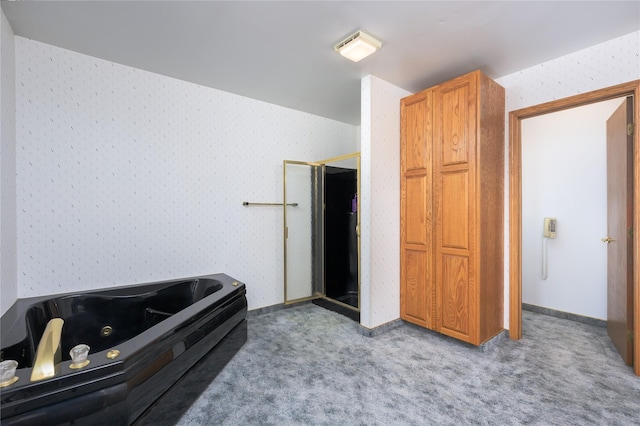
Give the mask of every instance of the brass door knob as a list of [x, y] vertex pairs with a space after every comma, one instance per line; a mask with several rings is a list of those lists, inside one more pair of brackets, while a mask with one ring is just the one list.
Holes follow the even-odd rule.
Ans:
[[601, 241], [606, 242], [608, 245], [611, 242], [615, 241], [615, 240], [607, 236], [608, 237], [602, 238], [601, 237]]

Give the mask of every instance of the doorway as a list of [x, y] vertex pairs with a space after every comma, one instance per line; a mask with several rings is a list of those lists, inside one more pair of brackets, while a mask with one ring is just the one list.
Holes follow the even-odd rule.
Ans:
[[[565, 313], [576, 315], [575, 319], [603, 326], [607, 318], [607, 245], [601, 240], [607, 233], [606, 121], [626, 98], [617, 98], [522, 120], [522, 201], [523, 303], [525, 308], [544, 312], [550, 310], [563, 317]], [[544, 235], [545, 217], [555, 222], [556, 233]]]
[[[633, 96], [634, 122], [638, 122], [640, 117], [639, 110], [640, 80], [604, 89], [515, 111], [510, 112], [509, 117], [510, 126], [509, 155], [509, 182], [510, 186], [509, 205], [509, 214], [510, 300], [510, 337], [515, 340], [522, 338], [522, 160], [521, 123], [523, 119], [610, 99], [629, 96]], [[633, 257], [633, 318], [635, 324], [640, 324], [640, 271], [638, 271], [638, 255]], [[632, 196], [634, 200], [640, 199], [640, 174], [638, 166], [640, 156], [638, 144], [638, 134], [636, 130], [633, 134], [633, 164], [634, 174], [633, 179], [634, 187]], [[640, 327], [635, 327], [633, 334], [633, 348], [636, 360], [640, 359]], [[633, 212], [633, 228], [637, 229], [640, 224], [638, 209]], [[638, 254], [638, 236], [634, 231], [632, 244], [634, 253]], [[640, 362], [634, 362], [634, 371], [636, 375], [640, 375]]]
[[352, 153], [344, 156], [312, 162], [284, 160], [284, 248], [285, 270], [284, 279], [285, 305], [310, 300], [319, 305], [343, 314], [359, 322], [360, 302], [359, 268], [360, 256], [358, 195], [360, 170], [360, 153]]

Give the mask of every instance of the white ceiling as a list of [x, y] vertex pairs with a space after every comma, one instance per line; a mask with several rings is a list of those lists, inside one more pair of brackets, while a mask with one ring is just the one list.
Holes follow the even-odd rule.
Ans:
[[[2, 1], [2, 8], [16, 35], [123, 64], [352, 124], [360, 123], [360, 78], [372, 74], [409, 91], [413, 92], [479, 68], [493, 79], [635, 31], [640, 30], [640, 1], [630, 1], [316, 1]], [[351, 62], [334, 52], [333, 45], [360, 28], [383, 41], [382, 50], [358, 63]]]

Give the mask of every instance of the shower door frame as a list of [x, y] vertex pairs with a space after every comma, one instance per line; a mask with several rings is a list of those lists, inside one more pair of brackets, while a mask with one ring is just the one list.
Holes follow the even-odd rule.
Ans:
[[[356, 307], [326, 296], [326, 282], [324, 270], [325, 266], [324, 261], [325, 219], [325, 167], [334, 163], [352, 159], [356, 160], [356, 183], [357, 193], [360, 194], [361, 164], [361, 156], [360, 152], [356, 152], [340, 156], [313, 162], [290, 160], [283, 160], [283, 238], [284, 260], [284, 304], [287, 305], [318, 299], [324, 299], [354, 311], [360, 312], [361, 298], [361, 268], [360, 207], [360, 203], [358, 203], [356, 224], [357, 254], [358, 271], [357, 276], [358, 300], [358, 306]], [[288, 298], [288, 255], [287, 242], [289, 237], [287, 215], [287, 211], [288, 207], [295, 208], [295, 205], [300, 204], [295, 200], [287, 200], [287, 165], [297, 165], [313, 167], [319, 167], [321, 170], [321, 217], [320, 224], [322, 267], [321, 285], [314, 288], [313, 279], [310, 285], [310, 295], [290, 300]]]

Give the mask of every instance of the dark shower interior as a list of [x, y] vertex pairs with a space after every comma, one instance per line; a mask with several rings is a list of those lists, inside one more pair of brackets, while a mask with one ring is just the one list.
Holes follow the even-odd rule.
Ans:
[[353, 203], [357, 190], [357, 170], [326, 166], [325, 171], [325, 289], [327, 297], [358, 309], [358, 261], [356, 227], [357, 223], [357, 204]]

